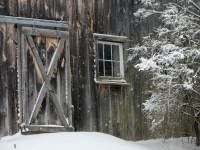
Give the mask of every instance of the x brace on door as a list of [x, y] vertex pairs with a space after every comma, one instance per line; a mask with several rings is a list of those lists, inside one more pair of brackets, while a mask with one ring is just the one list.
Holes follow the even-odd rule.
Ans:
[[33, 41], [31, 35], [27, 35], [27, 38], [30, 45], [32, 49], [32, 51], [37, 61], [39, 67], [41, 71], [43, 77], [45, 81], [44, 82], [40, 91], [31, 115], [29, 121], [28, 120], [28, 125], [32, 124], [31, 123], [31, 120], [35, 120], [36, 117], [40, 106], [42, 102], [44, 95], [46, 92], [46, 90], [49, 90], [50, 94], [52, 98], [57, 111], [60, 118], [64, 126], [67, 127], [69, 126], [65, 117], [60, 107], [56, 97], [50, 83], [49, 78], [51, 78], [51, 73], [52, 75], [53, 71], [54, 68], [60, 52], [64, 47], [64, 45], [65, 39], [63, 38], [59, 41], [58, 46], [54, 54], [49, 67], [46, 75], [45, 70], [43, 66], [43, 65]]

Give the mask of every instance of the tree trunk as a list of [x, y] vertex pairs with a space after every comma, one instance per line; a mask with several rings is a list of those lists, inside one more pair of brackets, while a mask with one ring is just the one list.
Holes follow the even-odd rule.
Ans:
[[[199, 146], [200, 144], [200, 137], [198, 125], [199, 125], [199, 118], [200, 114], [197, 115], [197, 118], [195, 115], [194, 108], [192, 106], [191, 111], [191, 114], [194, 118], [194, 126], [196, 137], [196, 145]], [[188, 97], [189, 99], [189, 103], [191, 107], [192, 105], [193, 106], [193, 103], [190, 93]]]
[[[191, 107], [191, 114], [194, 118], [193, 117], [194, 121], [194, 126], [196, 137], [196, 145], [199, 146], [200, 144], [200, 139], [199, 128], [198, 127], [200, 114], [197, 115], [197, 117], [195, 117], [195, 112], [193, 107]], [[188, 101], [190, 106], [193, 106], [193, 101], [191, 97], [191, 95], [192, 94], [188, 93], [187, 96]]]
[[199, 142], [200, 138], [199, 130], [198, 125], [198, 123], [195, 119], [194, 123], [194, 127], [196, 136], [196, 145], [199, 146], [200, 144], [200, 140]]

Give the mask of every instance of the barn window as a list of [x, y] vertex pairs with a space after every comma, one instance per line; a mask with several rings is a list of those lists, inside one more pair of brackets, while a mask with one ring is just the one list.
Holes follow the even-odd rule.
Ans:
[[123, 59], [122, 44], [120, 43], [108, 42], [102, 41], [98, 41], [98, 46], [97, 51], [98, 55], [97, 59], [98, 63], [98, 73], [99, 77], [107, 77], [122, 78], [124, 73], [123, 70]]
[[127, 38], [122, 36], [116, 36], [101, 34], [96, 34], [95, 32], [94, 36], [95, 46], [95, 70], [95, 82], [98, 83], [109, 83], [125, 83], [124, 74], [124, 44]]

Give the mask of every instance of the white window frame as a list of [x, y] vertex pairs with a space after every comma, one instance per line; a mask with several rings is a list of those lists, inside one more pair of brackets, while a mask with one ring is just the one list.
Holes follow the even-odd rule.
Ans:
[[[95, 75], [94, 79], [95, 83], [102, 84], [121, 84], [119, 85], [127, 84], [124, 78], [124, 43], [127, 42], [127, 37], [121, 36], [112, 36], [114, 35], [99, 34], [95, 33], [93, 34], [94, 38], [94, 45], [95, 61]], [[104, 70], [104, 76], [99, 76], [99, 65], [97, 60], [99, 60], [98, 51], [98, 43], [114, 45], [119, 45], [119, 52], [120, 70], [120, 77], [106, 76], [105, 75], [105, 67]], [[113, 67], [112, 70], [113, 72]], [[103, 61], [105, 61], [104, 59]]]
[[[105, 73], [106, 69], [105, 71], [105, 61], [107, 61], [107, 60], [103, 58], [103, 59], [96, 58], [96, 60], [102, 60], [104, 63], [104, 76], [98, 76], [101, 78], [106, 78], [104, 79], [109, 78], [123, 79], [124, 77], [124, 70], [123, 55], [123, 47], [122, 43], [112, 42], [102, 41], [98, 41], [97, 44], [99, 44], [99, 43], [104, 45], [105, 44], [111, 45], [115, 45], [119, 46], [119, 59], [120, 67], [119, 65], [120, 69], [119, 67], [120, 71], [120, 76], [118, 77], [114, 77], [113, 74], [113, 64], [112, 67], [112, 76], [106, 76]], [[103, 55], [104, 57], [104, 53], [105, 51], [103, 46]], [[114, 62], [113, 60], [109, 60], [110, 62]], [[111, 56], [112, 58], [112, 54], [111, 52]]]

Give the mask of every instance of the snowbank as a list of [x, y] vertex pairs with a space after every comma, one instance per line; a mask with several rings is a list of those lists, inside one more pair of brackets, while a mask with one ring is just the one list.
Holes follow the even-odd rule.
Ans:
[[17, 135], [5, 137], [0, 140], [0, 150], [53, 150], [151, 150], [149, 149], [141, 146], [128, 141], [123, 140], [106, 134], [94, 132], [63, 132], [61, 133], [47, 133], [43, 134], [27, 135], [22, 135], [19, 133], [15, 134]]
[[144, 141], [140, 141], [134, 142], [135, 144], [142, 145], [142, 146], [150, 148], [154, 150], [200, 150], [200, 147], [196, 146], [195, 142], [195, 138], [189, 137], [191, 138], [185, 137], [184, 138], [172, 139], [173, 138], [169, 139], [165, 140], [165, 141], [161, 139], [151, 140]]

